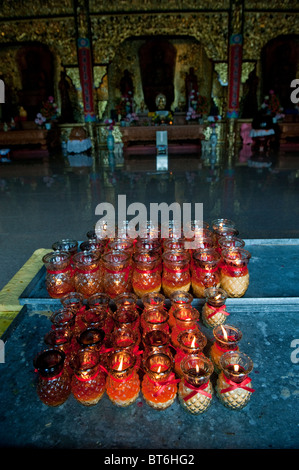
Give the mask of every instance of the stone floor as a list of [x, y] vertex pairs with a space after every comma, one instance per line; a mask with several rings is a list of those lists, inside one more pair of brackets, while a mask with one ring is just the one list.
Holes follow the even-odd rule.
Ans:
[[127, 155], [123, 158], [109, 159], [106, 150], [99, 151], [92, 156], [54, 154], [45, 162], [37, 158], [13, 159], [11, 163], [0, 163], [0, 236], [1, 252], [0, 289], [4, 286], [37, 248], [50, 248], [53, 243], [62, 238], [73, 238], [85, 241], [87, 231], [91, 230], [99, 219], [95, 214], [95, 207], [102, 202], [110, 202], [117, 208], [117, 195], [126, 195], [127, 206], [133, 202], [143, 202], [149, 211], [151, 202], [203, 203], [204, 219], [208, 222], [217, 217], [226, 217], [234, 220], [242, 238], [299, 238], [299, 146], [287, 145], [268, 155], [253, 155], [249, 145], [239, 150], [233, 159], [228, 159], [226, 149], [220, 146], [214, 155], [186, 152], [186, 146], [182, 152], [169, 150], [168, 171], [157, 171], [155, 149], [151, 153], [146, 149], [138, 154]]

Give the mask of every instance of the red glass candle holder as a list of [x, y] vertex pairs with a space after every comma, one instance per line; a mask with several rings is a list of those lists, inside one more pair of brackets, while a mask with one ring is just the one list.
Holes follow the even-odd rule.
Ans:
[[160, 240], [155, 238], [156, 239], [140, 238], [138, 237], [135, 244], [134, 249], [135, 253], [147, 251], [146, 252], [156, 253], [161, 256], [162, 254], [162, 249], [161, 242]]
[[75, 268], [75, 273], [74, 277], [75, 287], [76, 291], [82, 294], [86, 299], [95, 293], [102, 291], [102, 274], [100, 268], [100, 259], [97, 253], [91, 252], [79, 252], [74, 255], [73, 259], [73, 263]]
[[136, 369], [138, 370], [140, 366], [141, 362], [141, 358], [142, 350], [139, 349], [140, 343], [140, 335], [138, 331], [135, 331], [131, 328], [123, 328], [118, 329], [114, 329], [110, 339], [111, 349], [114, 351], [119, 351], [123, 350], [127, 351], [135, 356], [136, 356]]
[[179, 346], [177, 338], [180, 332], [186, 330], [200, 330], [197, 323], [199, 319], [199, 312], [195, 308], [190, 305], [185, 306], [180, 306], [175, 309], [173, 313], [175, 320], [175, 325], [171, 332], [171, 342], [174, 348], [178, 348]]
[[93, 350], [99, 353], [101, 353], [104, 345], [105, 337], [105, 332], [103, 329], [90, 327], [81, 332], [81, 334], [77, 337], [77, 341], [80, 347], [80, 349], [84, 349], [87, 348], [91, 350]]
[[64, 308], [72, 309], [73, 310], [76, 315], [80, 309], [84, 306], [84, 296], [81, 294], [77, 292], [71, 292], [66, 295], [59, 300]]
[[151, 330], [143, 335], [142, 339], [144, 348], [144, 355], [148, 355], [151, 353], [159, 352], [166, 353], [170, 353], [170, 335], [168, 332], [160, 330]]
[[127, 253], [130, 257], [132, 257], [134, 250], [134, 245], [133, 240], [132, 240], [128, 238], [117, 238], [119, 239], [110, 240], [107, 245], [106, 248], [106, 252], [113, 251], [123, 251]]
[[105, 245], [104, 244], [103, 240], [93, 239], [92, 238], [90, 239], [85, 241], [80, 244], [80, 249], [83, 253], [85, 251], [92, 252], [93, 252], [99, 257], [103, 254]]
[[113, 320], [109, 317], [106, 309], [104, 308], [100, 309], [95, 307], [87, 310], [82, 314], [82, 321], [85, 325], [85, 328], [91, 327], [92, 328], [102, 329], [105, 333], [107, 339], [113, 330], [114, 324]]
[[163, 262], [162, 284], [162, 288], [164, 293], [166, 297], [170, 297], [172, 293], [179, 290], [187, 292], [189, 291], [191, 285], [190, 264], [190, 254], [185, 251], [178, 250], [176, 251], [172, 251], [164, 252], [162, 256]]
[[140, 318], [140, 325], [143, 331], [146, 327], [146, 326], [144, 318], [146, 314], [147, 311], [151, 311], [155, 312], [164, 311], [165, 309], [164, 304], [165, 298], [164, 294], [152, 292], [154, 293], [149, 293], [143, 296], [141, 300], [144, 308]]
[[103, 281], [104, 291], [109, 297], [113, 299], [119, 295], [123, 293], [130, 292], [132, 289], [131, 278], [132, 276], [130, 259], [130, 255], [123, 251], [111, 251], [102, 255], [102, 259], [103, 265]]
[[138, 311], [138, 307], [137, 302], [138, 302], [138, 298], [134, 293], [130, 292], [126, 292], [119, 295], [115, 298], [114, 297], [114, 302], [118, 311], [122, 310], [123, 309], [133, 309], [137, 311]]
[[220, 287], [220, 276], [219, 265], [221, 258], [220, 254], [213, 248], [207, 248], [195, 252], [193, 256], [192, 271], [192, 289], [195, 296], [199, 298], [203, 298], [205, 289], [211, 287]]
[[238, 344], [242, 338], [242, 332], [237, 328], [233, 326], [224, 324], [217, 326], [213, 329], [213, 333], [215, 340], [210, 350], [210, 357], [214, 365], [215, 371], [220, 372], [220, 358], [225, 352], [230, 351], [238, 351], [239, 349]]
[[202, 320], [205, 325], [210, 328], [213, 328], [218, 325], [225, 323], [229, 314], [226, 309], [225, 303], [227, 298], [227, 294], [222, 288], [213, 287], [205, 290], [206, 303], [204, 305], [202, 309]]
[[106, 384], [106, 391], [109, 398], [114, 405], [121, 407], [127, 407], [137, 400], [140, 390], [140, 381], [136, 367], [136, 357], [134, 354], [124, 350], [112, 352], [109, 356], [107, 365], [108, 373]]
[[251, 255], [247, 250], [240, 248], [235, 247], [235, 248], [226, 249], [222, 250], [222, 255], [223, 261], [221, 267], [221, 286], [227, 293], [229, 297], [242, 297], [246, 292], [248, 288], [249, 284], [249, 276], [248, 265]]
[[75, 323], [75, 316], [76, 316], [73, 310], [68, 308], [62, 308], [53, 312], [50, 317], [50, 321], [52, 322], [52, 327], [55, 328], [63, 328], [67, 329], [71, 331], [74, 329]]
[[65, 356], [65, 366], [69, 366], [70, 361], [72, 357], [76, 352], [77, 348], [76, 342], [70, 329], [62, 327], [58, 327], [53, 329], [46, 334], [44, 338], [45, 343], [49, 349], [58, 349], [64, 352]]
[[204, 356], [192, 355], [187, 355], [182, 361], [181, 366], [183, 376], [178, 389], [178, 395], [179, 401], [184, 410], [193, 415], [197, 415], [202, 413], [208, 409], [212, 402], [213, 390], [210, 378], [213, 372], [213, 365], [211, 361]]
[[56, 251], [46, 254], [42, 259], [44, 264], [46, 268], [46, 275], [45, 282], [46, 288], [48, 293], [51, 298], [61, 298], [74, 290], [74, 285], [73, 270], [71, 264], [71, 256], [69, 253]]
[[192, 294], [187, 292], [181, 291], [175, 291], [169, 297], [171, 304], [169, 311], [169, 318], [168, 322], [171, 329], [175, 326], [175, 319], [173, 315], [173, 311], [178, 307], [186, 305], [190, 305], [191, 306], [193, 299], [193, 298]]
[[241, 409], [245, 407], [249, 401], [254, 390], [251, 386], [251, 380], [248, 376], [253, 368], [253, 363], [250, 357], [239, 351], [228, 351], [220, 357], [220, 365], [221, 371], [218, 377], [216, 386], [217, 394], [221, 402], [227, 407], [231, 409]]
[[77, 401], [86, 406], [91, 406], [96, 405], [103, 396], [105, 392], [106, 380], [106, 375], [101, 366], [99, 353], [97, 351], [87, 348], [78, 351], [71, 363], [74, 372], [72, 377], [71, 390], [73, 395]]
[[160, 330], [169, 333], [169, 327], [168, 320], [169, 316], [166, 309], [156, 308], [148, 308], [143, 311], [142, 315], [143, 335], [150, 331], [155, 330]]
[[37, 385], [37, 393], [41, 401], [48, 406], [58, 406], [64, 403], [68, 398], [71, 392], [71, 377], [68, 370], [64, 363], [65, 359], [65, 353], [58, 349], [48, 349], [39, 353], [35, 358], [33, 362], [35, 369], [38, 374]]
[[117, 310], [113, 314], [113, 318], [115, 326], [115, 329], [119, 329], [128, 328], [132, 329], [138, 336], [138, 340], [140, 341], [141, 340], [141, 336], [139, 328], [140, 326], [140, 320], [138, 311], [134, 308], [130, 307], [132, 308], [128, 308]]
[[191, 354], [196, 355], [200, 355], [207, 343], [207, 339], [205, 335], [199, 330], [195, 329], [187, 330], [179, 332], [177, 339], [178, 347], [176, 350], [174, 368], [176, 374], [180, 377], [183, 375], [181, 367], [181, 362], [186, 356]]
[[163, 410], [172, 405], [175, 400], [177, 393], [177, 384], [179, 380], [175, 379], [175, 376], [173, 372], [173, 358], [171, 354], [156, 352], [158, 353], [151, 353], [144, 358], [143, 366], [145, 373], [142, 382], [142, 394], [147, 404], [153, 408], [159, 410]]
[[161, 258], [158, 253], [151, 253], [147, 251], [140, 251], [134, 253], [133, 257], [134, 265], [133, 267], [132, 284], [133, 289], [136, 295], [141, 298], [148, 293], [155, 292], [159, 292], [161, 289]]
[[229, 235], [230, 236], [224, 236], [218, 239], [218, 248], [221, 255], [222, 251], [222, 250], [226, 249], [237, 248], [244, 248], [245, 244], [245, 241], [238, 237]]
[[66, 252], [70, 254], [72, 260], [73, 255], [78, 252], [78, 244], [77, 240], [71, 239], [62, 239], [52, 244], [52, 250]]

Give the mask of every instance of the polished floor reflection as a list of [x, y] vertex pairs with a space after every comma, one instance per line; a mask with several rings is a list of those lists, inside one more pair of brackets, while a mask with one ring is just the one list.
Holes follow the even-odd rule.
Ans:
[[193, 153], [178, 149], [174, 152], [169, 149], [168, 170], [158, 171], [155, 149], [138, 153], [110, 157], [104, 149], [93, 156], [53, 154], [46, 163], [39, 159], [14, 160], [10, 163], [0, 163], [0, 229], [1, 255], [0, 288], [4, 286], [37, 248], [50, 248], [52, 243], [62, 238], [86, 239], [86, 232], [92, 228], [99, 218], [95, 213], [96, 206], [101, 202], [111, 202], [117, 209], [117, 195], [126, 195], [128, 205], [133, 202], [143, 202], [148, 209], [151, 202], [203, 203], [204, 219], [208, 222], [217, 217], [226, 217], [234, 220], [242, 238], [299, 238], [299, 146], [289, 145], [269, 154], [252, 154], [250, 146], [243, 147], [233, 159], [229, 159], [225, 148], [218, 147], [216, 153]]

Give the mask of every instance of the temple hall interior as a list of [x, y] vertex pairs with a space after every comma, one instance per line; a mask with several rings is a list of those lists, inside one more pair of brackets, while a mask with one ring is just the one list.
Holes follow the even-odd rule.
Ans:
[[[25, 1], [1, 2], [0, 22], [0, 311], [9, 312], [1, 300], [1, 288], [7, 300], [9, 283], [35, 252], [52, 249], [54, 243], [63, 239], [86, 241], [99, 219], [96, 209], [100, 203], [112, 203], [117, 217], [119, 196], [126, 196], [126, 207], [135, 202], [144, 204], [149, 215], [152, 203], [176, 203], [203, 204], [203, 220], [211, 227], [212, 221], [221, 217], [233, 221], [239, 238], [277, 246], [264, 262], [270, 266], [279, 258], [279, 269], [289, 268], [289, 277], [280, 279], [275, 297], [298, 297], [295, 271], [299, 236], [299, 9], [297, 0], [274, 0], [270, 2], [253, 0], [108, 0]], [[251, 440], [241, 438], [240, 445], [258, 447], [294, 447], [298, 434], [298, 424], [288, 442], [288, 435], [268, 427], [260, 444], [252, 431]], [[133, 438], [122, 435], [119, 439], [110, 436], [114, 446], [134, 447]], [[50, 436], [49, 446], [81, 446], [69, 438], [59, 441]], [[159, 441], [148, 439], [143, 446], [159, 446]], [[263, 299], [268, 296], [268, 288], [260, 287], [259, 294]], [[19, 295], [29, 282], [26, 277], [19, 288]], [[257, 267], [258, 259], [253, 255], [249, 266]], [[84, 436], [83, 445], [98, 446]], [[280, 275], [274, 268], [266, 279]], [[39, 447], [37, 434], [30, 444]], [[260, 266], [265, 277], [268, 268]], [[285, 250], [282, 262], [279, 250]], [[7, 317], [4, 329], [12, 321]], [[167, 448], [166, 437], [161, 446]], [[203, 440], [203, 447], [212, 444]]]

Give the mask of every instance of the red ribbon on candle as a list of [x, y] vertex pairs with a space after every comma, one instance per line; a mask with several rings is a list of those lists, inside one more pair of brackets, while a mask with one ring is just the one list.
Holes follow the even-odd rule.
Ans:
[[59, 270], [47, 270], [47, 273], [50, 274], [56, 274], [65, 273], [69, 271], [70, 271], [71, 275], [72, 276], [73, 276], [75, 271], [71, 266], [67, 266], [66, 268]]
[[[49, 377], [45, 377], [41, 375], [42, 379], [48, 381], [49, 381], [59, 378], [62, 374], [64, 369], [62, 369], [59, 374], [58, 374], [54, 376]], [[39, 373], [38, 369], [34, 369], [35, 374], [36, 373]]]
[[149, 376], [148, 378], [151, 383], [157, 387], [159, 387], [157, 391], [152, 395], [155, 397], [156, 397], [162, 393], [165, 388], [169, 385], [178, 383], [179, 381], [180, 383], [180, 379], [176, 379], [173, 377], [175, 377], [174, 373], [171, 373], [167, 380], [162, 382], [163, 381], [159, 382], [152, 380]]
[[186, 401], [190, 399], [198, 393], [200, 393], [207, 397], [211, 399], [212, 397], [212, 395], [204, 390], [208, 387], [208, 383], [209, 382], [205, 383], [200, 386], [194, 386], [188, 383], [186, 383], [186, 387], [191, 389], [192, 391], [191, 393], [184, 397], [184, 401]]
[[232, 381], [229, 379], [224, 375], [224, 379], [226, 383], [230, 385], [230, 387], [226, 388], [221, 390], [221, 394], [232, 391], [238, 388], [241, 388], [252, 393], [256, 390], [246, 386], [252, 380], [248, 377], [247, 377], [240, 383], [236, 383]]
[[208, 308], [212, 310], [212, 313], [208, 315], [208, 319], [212, 317], [216, 314], [220, 312], [227, 316], [229, 316], [229, 313], [224, 309], [226, 309], [225, 305], [224, 305], [220, 307], [216, 307], [209, 305], [209, 307]]
[[247, 273], [248, 269], [248, 267], [246, 266], [231, 266], [224, 263], [221, 263], [220, 268], [224, 271], [225, 271], [232, 277], [236, 277], [240, 274], [242, 275]]
[[189, 266], [185, 268], [181, 269], [171, 269], [164, 265], [163, 267], [163, 271], [164, 270], [170, 273], [181, 273], [189, 271]]
[[213, 273], [218, 271], [219, 269], [219, 267], [218, 266], [214, 268], [203, 268], [194, 265], [193, 270], [199, 278], [201, 273]]
[[93, 376], [85, 378], [77, 376], [75, 373], [75, 375], [78, 380], [82, 382], [87, 382], [92, 380], [96, 378], [101, 370], [103, 368], [99, 366], [98, 370], [96, 372]]

